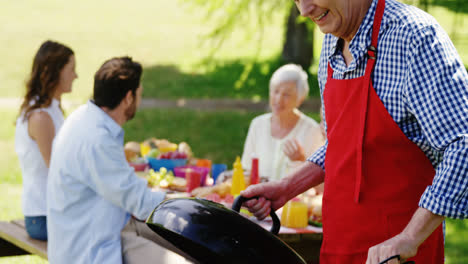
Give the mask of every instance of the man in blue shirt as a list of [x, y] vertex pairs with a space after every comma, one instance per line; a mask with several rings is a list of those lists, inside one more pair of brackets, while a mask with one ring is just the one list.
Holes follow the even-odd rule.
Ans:
[[[140, 83], [142, 68], [140, 64], [127, 57], [108, 59], [95, 74], [93, 100], [80, 107], [69, 116], [54, 141], [49, 173], [47, 200], [48, 204], [47, 219], [49, 240], [48, 245], [48, 256], [50, 263], [139, 263], [145, 260], [158, 261], [158, 263], [186, 263], [184, 258], [165, 249], [143, 237], [146, 228], [145, 224], [134, 219], [145, 220], [154, 208], [166, 197], [163, 192], [154, 192], [149, 189], [145, 180], [136, 176], [133, 169], [126, 162], [123, 147], [124, 132], [121, 126], [133, 117], [140, 102], [143, 88]], [[151, 240], [158, 241], [156, 234]]]

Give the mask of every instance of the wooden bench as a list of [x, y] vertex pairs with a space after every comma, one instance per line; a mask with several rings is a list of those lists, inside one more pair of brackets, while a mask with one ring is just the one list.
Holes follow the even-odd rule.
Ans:
[[25, 227], [24, 220], [9, 221], [11, 222], [0, 221], [0, 257], [7, 256], [14, 256], [30, 254], [34, 254], [39, 256], [47, 260], [47, 242], [34, 239], [30, 238], [26, 231]]

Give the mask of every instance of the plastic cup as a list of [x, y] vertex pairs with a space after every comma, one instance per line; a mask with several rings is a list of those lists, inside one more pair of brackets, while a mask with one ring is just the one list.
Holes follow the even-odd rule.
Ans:
[[198, 159], [196, 165], [198, 167], [203, 167], [208, 168], [211, 172], [212, 164], [211, 160], [205, 159]]
[[212, 177], [215, 184], [216, 182], [216, 180], [220, 173], [221, 173], [227, 170], [227, 165], [225, 164], [213, 164], [212, 167]]
[[192, 190], [200, 186], [201, 180], [201, 174], [196, 171], [191, 169], [187, 169], [185, 173], [186, 185], [186, 192], [191, 193]]

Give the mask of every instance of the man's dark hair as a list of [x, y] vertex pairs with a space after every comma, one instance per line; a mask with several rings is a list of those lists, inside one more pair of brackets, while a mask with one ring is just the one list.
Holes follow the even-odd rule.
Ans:
[[106, 107], [112, 110], [116, 108], [124, 98], [130, 90], [134, 96], [140, 84], [140, 80], [142, 72], [142, 67], [140, 63], [134, 61], [129, 57], [120, 57], [118, 58], [113, 58], [105, 62], [96, 73], [94, 77], [94, 86], [93, 99], [95, 104], [100, 107]]

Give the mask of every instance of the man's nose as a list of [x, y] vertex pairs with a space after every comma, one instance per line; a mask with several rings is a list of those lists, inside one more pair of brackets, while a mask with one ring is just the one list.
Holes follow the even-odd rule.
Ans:
[[312, 0], [301, 0], [300, 2], [299, 0], [298, 6], [301, 16], [307, 17], [315, 8], [316, 7]]

